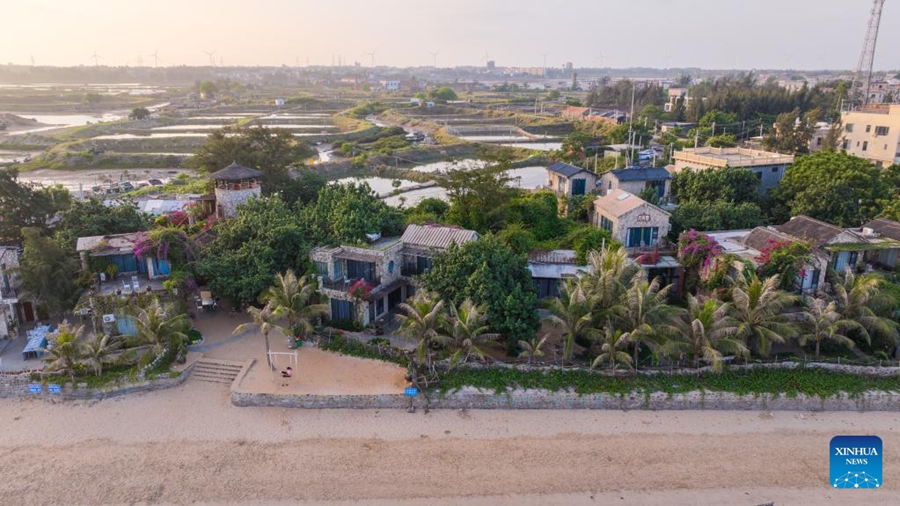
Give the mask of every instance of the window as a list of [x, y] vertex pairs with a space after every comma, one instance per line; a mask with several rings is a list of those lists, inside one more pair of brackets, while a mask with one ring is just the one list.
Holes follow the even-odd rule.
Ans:
[[867, 125], [866, 128], [865, 132], [868, 133], [872, 132], [871, 131], [871, 125]]
[[762, 172], [756, 172], [755, 174], [757, 178], [757, 179], [761, 180], [762, 178]]
[[772, 167], [771, 172], [773, 173], [777, 173], [779, 169], [778, 167]]
[[823, 139], [822, 137], [818, 137], [816, 140], [816, 144], [817, 146], [821, 146], [822, 145]]
[[626, 245], [627, 247], [654, 246], [656, 245], [659, 237], [659, 227], [636, 227], [634, 228], [629, 228], [628, 231]]
[[600, 226], [603, 230], [606, 230], [612, 232], [613, 226], [613, 225], [612, 221], [605, 216], [601, 215]]
[[875, 135], [878, 136], [883, 136], [888, 135], [889, 131], [889, 127], [883, 126], [878, 126], [875, 131]]
[[315, 265], [316, 275], [328, 278], [328, 266], [327, 262], [315, 261]]
[[376, 317], [381, 316], [384, 312], [384, 297], [379, 297], [376, 304], [376, 308], [375, 313]]
[[848, 140], [844, 140], [842, 144], [842, 149], [847, 150], [849, 147], [849, 142]]
[[852, 133], [854, 125], [852, 124], [847, 124], [845, 127], [845, 131], [848, 133]]
[[862, 146], [862, 151], [867, 151], [868, 143], [868, 141], [863, 141]]

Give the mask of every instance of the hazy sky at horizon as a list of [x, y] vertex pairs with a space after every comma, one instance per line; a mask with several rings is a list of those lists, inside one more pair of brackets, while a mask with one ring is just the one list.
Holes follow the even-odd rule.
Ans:
[[[229, 65], [328, 65], [341, 54], [345, 63], [370, 64], [369, 52], [375, 50], [375, 65], [429, 66], [436, 50], [438, 66], [484, 65], [487, 53], [500, 66], [542, 66], [545, 52], [547, 66], [559, 66], [569, 60], [577, 67], [696, 67], [720, 69], [786, 68], [807, 69], [851, 69], [856, 66], [872, 2], [868, 0], [566, 0], [551, 2], [532, 0], [59, 0], [0, 0], [4, 26], [0, 31], [0, 63], [30, 64], [32, 56], [37, 65], [90, 65], [95, 50], [105, 65], [152, 65], [150, 54], [157, 50], [162, 65], [204, 65], [210, 61], [204, 51], [216, 51], [215, 59]], [[876, 69], [900, 69], [900, 2], [886, 2], [875, 63]]]

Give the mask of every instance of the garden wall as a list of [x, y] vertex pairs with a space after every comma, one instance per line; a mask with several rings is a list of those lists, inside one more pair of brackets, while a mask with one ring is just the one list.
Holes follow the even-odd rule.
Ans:
[[[189, 376], [194, 364], [190, 363], [179, 375], [172, 377], [161, 377], [151, 380], [142, 380], [131, 383], [111, 385], [98, 388], [89, 388], [84, 382], [74, 386], [71, 382], [60, 384], [61, 389], [60, 393], [49, 393], [49, 384], [31, 379], [31, 373], [24, 373], [12, 375], [0, 375], [0, 398], [30, 397], [37, 398], [67, 400], [99, 400], [128, 394], [153, 391], [171, 388], [182, 384]], [[32, 393], [28, 390], [30, 385], [42, 384], [42, 393]]]
[[[605, 394], [579, 394], [568, 392], [553, 392], [537, 390], [517, 390], [503, 393], [467, 388], [454, 393], [433, 397], [430, 404], [431, 409], [595, 409], [618, 410], [772, 410], [795, 411], [900, 411], [900, 393], [873, 392], [857, 396], [841, 395], [824, 399], [802, 395], [788, 397], [769, 394], [751, 395], [739, 395], [728, 393], [694, 392], [670, 395], [665, 393], [641, 394], [636, 393], [620, 396]], [[399, 394], [389, 395], [324, 396], [310, 395], [281, 395], [232, 392], [232, 404], [242, 407], [253, 406], [315, 409], [387, 409], [408, 407], [408, 399]], [[422, 409], [426, 400], [420, 396], [414, 399], [414, 406]]]

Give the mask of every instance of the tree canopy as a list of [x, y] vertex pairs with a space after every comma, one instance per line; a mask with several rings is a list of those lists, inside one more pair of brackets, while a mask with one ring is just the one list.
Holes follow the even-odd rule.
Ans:
[[296, 139], [289, 130], [262, 126], [244, 127], [235, 127], [229, 126], [212, 132], [206, 141], [185, 164], [202, 172], [212, 173], [228, 166], [233, 162], [256, 169], [264, 173], [263, 190], [267, 193], [279, 190], [289, 177], [290, 168], [302, 166], [308, 158], [314, 155], [315, 151], [304, 142]]
[[0, 169], [0, 243], [20, 243], [22, 239], [21, 229], [27, 227], [46, 229], [48, 220], [69, 206], [72, 201], [71, 196], [68, 191], [58, 185], [48, 188], [36, 187], [18, 182], [18, 171], [13, 168]]
[[488, 235], [480, 240], [459, 246], [454, 243], [445, 251], [435, 255], [432, 269], [423, 275], [425, 288], [438, 294], [440, 298], [456, 305], [469, 298], [476, 305], [486, 305], [489, 324], [492, 330], [505, 335], [509, 349], [515, 349], [519, 340], [530, 341], [539, 325], [537, 310], [537, 296], [524, 254], [517, 254], [493, 235]]
[[214, 229], [214, 238], [203, 250], [197, 264], [198, 273], [207, 280], [213, 291], [235, 301], [252, 301], [271, 285], [274, 273], [291, 269], [297, 272], [306, 272], [308, 265], [308, 255], [310, 248], [307, 231], [300, 214], [288, 207], [280, 197], [274, 196], [266, 198], [253, 199], [239, 208], [235, 218], [217, 224]]
[[301, 218], [309, 229], [311, 239], [318, 244], [355, 243], [365, 243], [367, 234], [395, 235], [400, 233], [403, 222], [403, 217], [400, 211], [388, 205], [376, 195], [366, 183], [357, 184], [352, 183], [328, 185], [320, 191], [315, 202], [301, 210]]
[[40, 304], [50, 315], [60, 317], [74, 306], [82, 288], [78, 280], [79, 265], [71, 250], [52, 238], [42, 234], [41, 230], [34, 228], [25, 228], [21, 231], [24, 238], [24, 246], [20, 261], [19, 272], [23, 291]]
[[785, 221], [792, 216], [804, 214], [843, 227], [857, 226], [881, 213], [883, 202], [896, 196], [900, 177], [900, 166], [895, 165], [886, 169], [879, 168], [864, 159], [847, 154], [830, 151], [824, 151], [799, 158], [787, 171], [779, 186], [772, 190], [772, 196], [786, 207], [791, 216], [779, 216], [780, 221]]
[[127, 233], [147, 230], [150, 225], [150, 218], [139, 210], [132, 200], [123, 200], [115, 205], [107, 206], [98, 198], [93, 197], [83, 201], [74, 201], [68, 209], [62, 213], [60, 221], [55, 228], [58, 238], [66, 245], [74, 247], [76, 240], [81, 237]]
[[682, 170], [674, 175], [671, 185], [671, 190], [680, 203], [689, 203], [693, 202], [704, 203], [716, 201], [722, 201], [734, 203], [753, 202], [758, 202], [760, 198], [759, 189], [759, 181], [752, 171], [741, 168], [727, 167], [723, 169]]
[[449, 170], [446, 175], [437, 178], [439, 185], [447, 189], [447, 196], [451, 206], [448, 216], [449, 221], [464, 228], [475, 230], [482, 233], [499, 229], [503, 221], [503, 215], [506, 205], [517, 192], [508, 185], [512, 178], [505, 172], [508, 167], [503, 163], [481, 169], [471, 170]]

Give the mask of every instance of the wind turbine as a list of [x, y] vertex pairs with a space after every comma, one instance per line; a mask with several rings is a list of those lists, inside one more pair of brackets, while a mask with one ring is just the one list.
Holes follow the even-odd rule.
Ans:
[[95, 49], [91, 57], [94, 60], [95, 66], [98, 66], [98, 62], [101, 58], [97, 53]]
[[154, 53], [147, 55], [154, 58], [154, 67], [158, 67], [159, 60], [158, 55], [158, 49], [155, 49]]
[[374, 68], [375, 64], [374, 63], [375, 59], [375, 55], [377, 51], [377, 48], [366, 54], [370, 57], [370, 66]]
[[212, 52], [207, 51], [203, 51], [209, 58], [210, 67], [211, 66], [215, 67], [215, 59], [214, 57], [215, 51], [210, 51]]
[[436, 61], [436, 57], [440, 52], [439, 50], [437, 51], [428, 52], [432, 55], [433, 59], [433, 67], [436, 68], [437, 68]]

